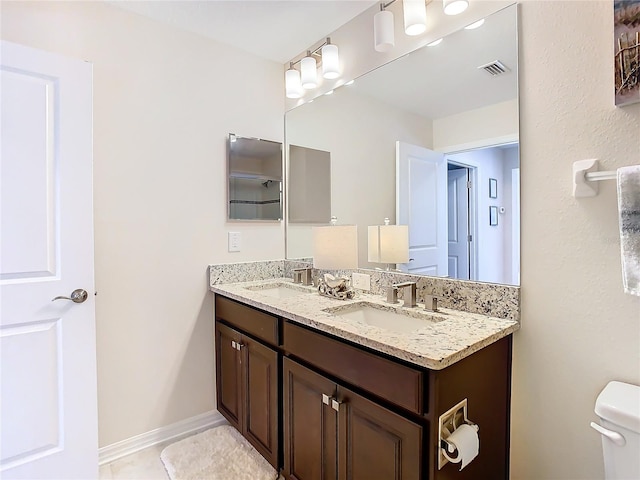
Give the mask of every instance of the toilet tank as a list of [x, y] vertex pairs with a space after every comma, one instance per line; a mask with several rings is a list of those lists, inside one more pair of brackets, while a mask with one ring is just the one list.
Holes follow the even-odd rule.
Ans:
[[640, 478], [640, 386], [615, 381], [611, 381], [602, 391], [596, 401], [595, 412], [600, 418], [600, 425], [591, 424], [602, 434], [602, 440], [606, 480], [636, 480]]

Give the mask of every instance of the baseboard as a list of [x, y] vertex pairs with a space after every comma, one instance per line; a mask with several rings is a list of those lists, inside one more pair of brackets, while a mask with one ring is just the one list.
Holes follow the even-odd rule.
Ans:
[[109, 463], [120, 458], [134, 453], [148, 447], [173, 439], [178, 439], [215, 426], [221, 425], [228, 422], [219, 412], [214, 410], [141, 434], [101, 448], [99, 448], [99, 465]]

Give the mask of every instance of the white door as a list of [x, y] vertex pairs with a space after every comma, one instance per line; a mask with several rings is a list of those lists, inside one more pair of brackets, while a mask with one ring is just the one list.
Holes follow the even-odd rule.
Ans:
[[448, 269], [450, 278], [465, 279], [470, 279], [469, 244], [469, 201], [468, 197], [469, 185], [469, 173], [467, 168], [457, 168], [448, 171], [448, 186], [447, 190], [448, 196]]
[[401, 270], [410, 273], [443, 276], [448, 276], [447, 257], [447, 166], [443, 154], [418, 146], [396, 141], [396, 224], [409, 226], [409, 263], [397, 266]]
[[[92, 66], [84, 62], [2, 41], [1, 47], [0, 132], [0, 231], [1, 235], [0, 260], [0, 398], [0, 476], [4, 479], [97, 479], [97, 409], [92, 197]], [[58, 296], [69, 296], [77, 288], [89, 293], [84, 302], [81, 295], [75, 295], [78, 302], [62, 299], [51, 301]]]

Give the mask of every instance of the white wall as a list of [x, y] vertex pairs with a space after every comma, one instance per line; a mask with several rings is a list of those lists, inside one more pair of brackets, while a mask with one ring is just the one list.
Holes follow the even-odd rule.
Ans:
[[[522, 330], [515, 334], [512, 409], [512, 479], [553, 479], [572, 480], [603, 479], [603, 467], [600, 436], [589, 427], [589, 422], [596, 419], [593, 409], [596, 397], [607, 382], [614, 379], [640, 384], [640, 298], [622, 294], [621, 272], [615, 182], [602, 182], [598, 197], [574, 200], [571, 191], [572, 162], [582, 159], [599, 157], [605, 170], [640, 163], [640, 103], [619, 109], [613, 105], [613, 6], [611, 1], [527, 1], [521, 5], [520, 75], [522, 223]], [[553, 440], [563, 434], [562, 446]]]
[[[2, 2], [2, 39], [91, 61], [94, 65], [94, 174], [97, 307], [97, 337], [100, 446], [106, 445], [215, 409], [212, 304], [207, 288], [207, 264], [241, 260], [284, 258], [282, 224], [230, 224], [226, 222], [226, 135], [230, 133], [283, 141], [283, 111], [281, 66], [189, 33], [181, 32], [100, 2]], [[243, 251], [237, 254], [226, 253], [228, 230], [241, 231]]]
[[518, 141], [518, 101], [515, 99], [433, 120], [433, 149], [437, 151], [448, 152]]
[[[358, 265], [364, 269], [369, 264], [367, 260], [367, 225], [382, 225], [386, 216], [395, 224], [395, 175], [396, 163], [395, 144], [397, 140], [428, 147], [432, 144], [432, 125], [430, 121], [367, 96], [355, 94], [348, 86], [339, 89], [332, 95], [319, 98], [312, 103], [287, 112], [287, 143], [331, 152], [331, 214], [337, 216], [339, 224], [358, 224]], [[312, 257], [310, 226], [289, 225], [287, 232], [287, 258]]]

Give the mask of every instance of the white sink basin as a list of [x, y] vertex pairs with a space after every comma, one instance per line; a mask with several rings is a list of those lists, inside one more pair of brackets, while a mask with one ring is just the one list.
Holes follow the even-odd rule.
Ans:
[[268, 296], [279, 299], [284, 299], [306, 294], [313, 291], [302, 286], [285, 283], [273, 283], [271, 284], [259, 285], [247, 287], [244, 288], [253, 291], [255, 291]]
[[399, 311], [391, 307], [387, 308], [374, 304], [364, 302], [345, 307], [326, 309], [325, 311], [337, 316], [394, 332], [405, 333], [412, 333], [433, 323], [443, 320], [435, 314], [416, 309], [416, 310]]

